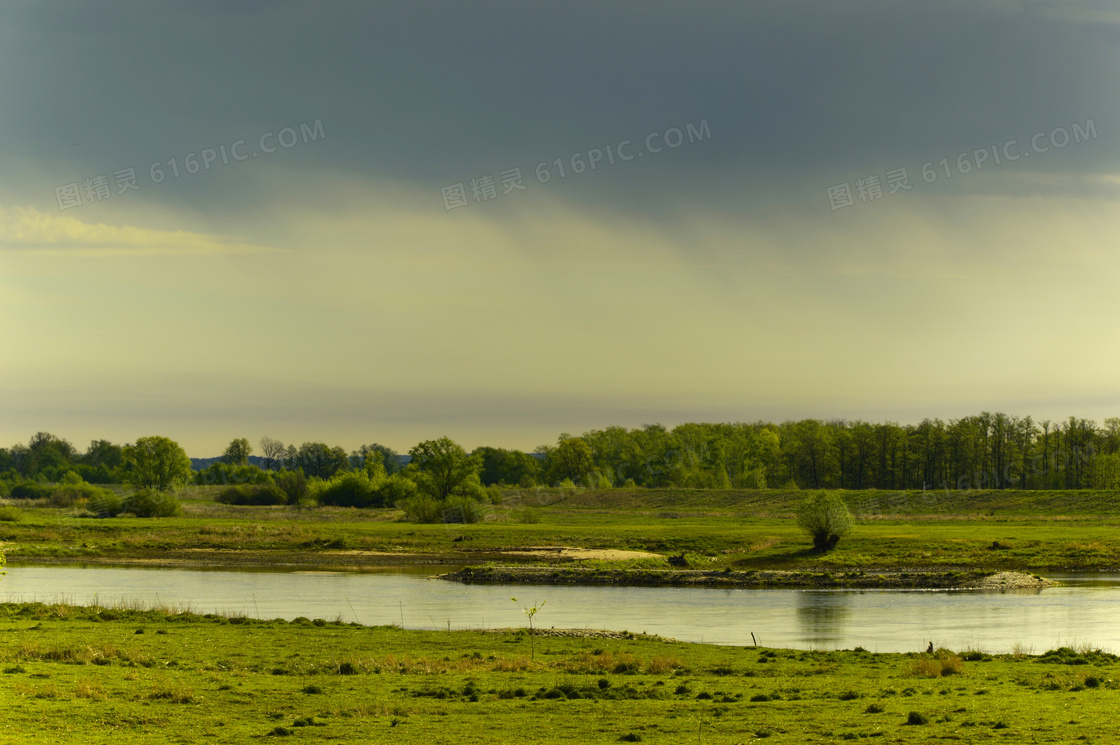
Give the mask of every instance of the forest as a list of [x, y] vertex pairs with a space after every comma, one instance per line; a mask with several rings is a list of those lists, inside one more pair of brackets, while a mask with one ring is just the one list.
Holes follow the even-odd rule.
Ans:
[[[916, 425], [809, 419], [776, 423], [687, 423], [671, 428], [656, 424], [633, 428], [614, 426], [574, 435], [562, 432], [554, 443], [527, 451], [483, 446], [468, 453], [446, 439], [481, 486], [499, 485], [522, 486], [569, 484], [599, 489], [616, 487], [857, 489], [1120, 489], [1120, 418], [1107, 418], [1103, 424], [1073, 417], [1059, 423], [985, 412], [955, 420], [927, 419]], [[296, 471], [311, 479], [328, 480], [351, 471], [366, 471], [375, 460], [389, 477], [407, 468], [410, 459], [381, 444], [369, 444], [350, 451], [318, 441], [290, 445], [263, 436], [257, 456], [247, 439], [234, 439], [218, 461], [190, 475], [195, 484], [264, 483], [276, 472]], [[26, 443], [0, 449], [0, 483], [59, 482], [70, 472], [90, 484], [121, 483], [129, 446], [96, 439], [82, 453], [66, 439], [40, 431]]]

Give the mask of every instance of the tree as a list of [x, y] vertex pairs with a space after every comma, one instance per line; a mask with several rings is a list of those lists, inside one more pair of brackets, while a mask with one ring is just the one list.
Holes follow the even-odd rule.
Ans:
[[150, 489], [158, 491], [166, 491], [189, 480], [191, 476], [191, 463], [184, 450], [173, 440], [161, 436], [139, 437], [134, 445], [126, 445], [124, 449], [124, 476], [126, 483], [140, 489]]
[[809, 495], [800, 506], [797, 513], [798, 525], [812, 538], [815, 551], [825, 552], [835, 548], [840, 538], [850, 532], [853, 526], [853, 521], [846, 505], [838, 495], [832, 492], [818, 491]]
[[471, 454], [480, 459], [480, 480], [485, 486], [500, 484], [528, 487], [536, 485], [541, 477], [542, 466], [539, 458], [521, 451], [489, 447], [479, 447]]
[[264, 470], [272, 470], [279, 467], [286, 450], [285, 445], [280, 441], [267, 436], [260, 438], [259, 444], [263, 458], [263, 462], [262, 466]]
[[73, 446], [66, 440], [45, 432], [39, 432], [30, 439], [27, 450], [28, 456], [27, 475], [45, 474], [48, 478], [56, 478], [69, 469], [76, 459], [77, 453]]
[[401, 470], [401, 465], [398, 454], [392, 448], [376, 443], [368, 445], [362, 445], [353, 455], [359, 467], [365, 467], [370, 457], [380, 459], [386, 474], [391, 476]]
[[221, 462], [230, 465], [238, 465], [242, 466], [248, 464], [248, 458], [252, 451], [249, 441], [245, 438], [233, 439], [220, 458]]
[[476, 496], [480, 488], [478, 473], [479, 469], [479, 459], [468, 455], [464, 449], [446, 436], [438, 439], [421, 442], [409, 451], [411, 458], [410, 466], [414, 472], [417, 485], [421, 490], [438, 500], [444, 500], [451, 495]]
[[294, 466], [302, 469], [307, 476], [329, 479], [339, 472], [349, 470], [349, 460], [345, 450], [340, 447], [332, 447], [320, 442], [305, 443], [298, 449]]
[[555, 448], [550, 452], [547, 464], [547, 468], [550, 480], [554, 483], [567, 479], [575, 483], [582, 483], [585, 476], [595, 469], [591, 449], [585, 440], [579, 437], [568, 437], [560, 440]]

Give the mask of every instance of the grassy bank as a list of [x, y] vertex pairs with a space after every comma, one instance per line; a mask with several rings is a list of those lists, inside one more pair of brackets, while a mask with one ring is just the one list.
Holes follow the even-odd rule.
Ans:
[[935, 654], [874, 654], [863, 651], [809, 652], [687, 644], [653, 638], [528, 637], [524, 632], [421, 632], [317, 620], [263, 621], [172, 612], [34, 605], [0, 605], [0, 683], [4, 690], [4, 716], [0, 718], [0, 741], [7, 743], [131, 743], [256, 742], [288, 737], [295, 741], [438, 743], [653, 743], [828, 742], [883, 737], [884, 741], [921, 743], [947, 740], [1029, 742], [1115, 741], [1120, 735], [1115, 713], [1120, 665], [1113, 656], [1069, 648], [1038, 656], [939, 651]]
[[[81, 508], [61, 509], [42, 505], [14, 504], [15, 520], [0, 522], [0, 538], [11, 561], [173, 561], [203, 564], [353, 565], [410, 562], [478, 564], [490, 561], [552, 564], [561, 560], [552, 556], [505, 555], [509, 551], [541, 545], [645, 551], [665, 556], [684, 553], [690, 566], [697, 569], [786, 570], [962, 569], [1044, 571], [1112, 571], [1120, 567], [1120, 523], [1116, 492], [843, 492], [857, 519], [856, 530], [827, 555], [813, 554], [792, 517], [801, 493], [793, 491], [610, 490], [601, 492], [507, 491], [503, 504], [488, 508], [485, 522], [468, 525], [420, 525], [402, 522], [396, 510], [361, 510], [340, 508], [236, 507], [213, 502], [214, 489], [196, 488], [184, 495], [184, 515], [172, 518], [83, 518]], [[637, 569], [667, 566], [663, 557], [632, 562]]]

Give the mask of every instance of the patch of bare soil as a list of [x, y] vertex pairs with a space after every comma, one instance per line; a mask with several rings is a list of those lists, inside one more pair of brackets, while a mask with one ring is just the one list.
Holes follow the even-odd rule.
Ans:
[[619, 561], [633, 559], [664, 558], [659, 554], [641, 551], [610, 549], [592, 549], [572, 547], [532, 547], [523, 549], [494, 551], [493, 553], [509, 556], [518, 556], [547, 559], [552, 558], [567, 560], [592, 560]]

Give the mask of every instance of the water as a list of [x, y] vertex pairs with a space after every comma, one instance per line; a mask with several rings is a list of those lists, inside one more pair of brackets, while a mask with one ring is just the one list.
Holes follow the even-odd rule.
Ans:
[[760, 645], [804, 649], [841, 649], [861, 646], [871, 651], [890, 652], [923, 650], [928, 642], [958, 650], [969, 647], [1005, 653], [1016, 643], [1037, 654], [1058, 646], [1082, 643], [1120, 652], [1120, 575], [1055, 576], [1067, 585], [1043, 590], [931, 592], [925, 591], [746, 589], [465, 585], [428, 578], [433, 567], [395, 567], [362, 572], [294, 572], [9, 565], [8, 575], [0, 580], [0, 598], [9, 602], [132, 603], [184, 606], [197, 613], [237, 613], [260, 618], [320, 618], [373, 625], [398, 624], [417, 629], [468, 629], [524, 626], [528, 621], [510, 597], [517, 596], [520, 605], [545, 605], [533, 621], [539, 627], [608, 629], [651, 633], [687, 641], [749, 646], [752, 632]]

